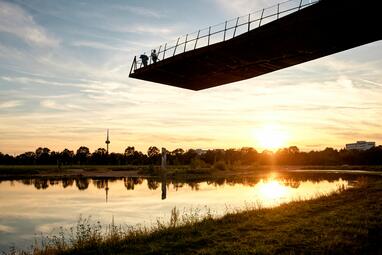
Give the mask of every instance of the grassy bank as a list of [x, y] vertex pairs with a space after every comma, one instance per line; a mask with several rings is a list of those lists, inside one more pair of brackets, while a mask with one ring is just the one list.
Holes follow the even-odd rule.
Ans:
[[[210, 217], [198, 222], [189, 217], [182, 221], [175, 211], [170, 222], [167, 226], [159, 224], [154, 230], [143, 229], [126, 231], [112, 226], [106, 235], [101, 233], [100, 229], [95, 225], [79, 224], [68, 243], [59, 236], [54, 238], [42, 248], [34, 250], [34, 254], [180, 254], [220, 254], [224, 253], [233, 254], [315, 254], [319, 253], [344, 254], [382, 254], [382, 226], [382, 181], [375, 177], [361, 178], [356, 187], [335, 195], [320, 198], [315, 200], [294, 202], [271, 209], [249, 210], [244, 212], [227, 215], [220, 219], [214, 219]], [[185, 225], [178, 227], [179, 222]]]

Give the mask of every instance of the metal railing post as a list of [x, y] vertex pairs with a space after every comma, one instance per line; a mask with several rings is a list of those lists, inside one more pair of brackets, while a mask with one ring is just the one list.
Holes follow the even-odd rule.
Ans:
[[277, 7], [277, 19], [279, 19], [279, 8], [280, 4], [278, 4]]
[[198, 38], [199, 40], [200, 31], [201, 30], [199, 30], [197, 35], [194, 47], [194, 51], [196, 49]]
[[231, 38], [234, 38], [236, 33], [237, 28], [239, 19], [241, 17], [238, 17], [236, 21], [235, 29], [234, 30], [233, 37]]
[[180, 38], [180, 36], [177, 40], [177, 41], [176, 45], [174, 49], [173, 56], [175, 56], [176, 51]]
[[208, 47], [210, 44], [210, 38], [211, 30], [211, 26], [209, 27], [208, 38]]
[[184, 52], [186, 51], [187, 40], [188, 38], [188, 34], [187, 34], [185, 39]]
[[160, 54], [161, 52], [160, 51], [162, 46], [161, 44], [158, 50], [158, 61], [160, 58]]
[[248, 33], [250, 30], [250, 23], [251, 25], [250, 18], [250, 14], [248, 14]]
[[262, 18], [263, 20], [264, 8], [262, 11], [261, 17], [259, 23], [259, 28], [261, 26]]
[[167, 44], [166, 42], [164, 49], [163, 59], [162, 60], [166, 59], [165, 58], [165, 56]]
[[131, 66], [130, 73], [128, 74], [131, 74], [133, 70], [133, 67], [135, 67], [134, 72], [136, 69], [136, 57], [135, 55]]
[[298, 10], [300, 10], [302, 5], [303, 0], [300, 0], [300, 2]]
[[223, 41], [225, 41], [226, 35], [227, 25], [227, 21], [225, 21], [224, 35]]

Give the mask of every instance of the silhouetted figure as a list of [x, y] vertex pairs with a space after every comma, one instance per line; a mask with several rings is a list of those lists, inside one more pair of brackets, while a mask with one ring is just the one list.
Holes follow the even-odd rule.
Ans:
[[155, 49], [153, 50], [152, 50], [151, 54], [151, 58], [154, 64], [155, 63], [156, 63], [158, 59], [158, 56]]
[[145, 53], [141, 55], [140, 54], [140, 58], [142, 62], [142, 63], [144, 66], [145, 67], [146, 67], [148, 63], [149, 58]]

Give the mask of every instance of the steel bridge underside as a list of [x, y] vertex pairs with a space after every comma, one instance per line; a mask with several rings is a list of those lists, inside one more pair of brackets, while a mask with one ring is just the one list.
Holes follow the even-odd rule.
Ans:
[[130, 77], [153, 82], [194, 90], [205, 89], [254, 77], [295, 65], [329, 55], [382, 39], [380, 4], [375, 0], [365, 2], [352, 0], [321, 0], [320, 2], [243, 34], [229, 40], [180, 54], [136, 70]]

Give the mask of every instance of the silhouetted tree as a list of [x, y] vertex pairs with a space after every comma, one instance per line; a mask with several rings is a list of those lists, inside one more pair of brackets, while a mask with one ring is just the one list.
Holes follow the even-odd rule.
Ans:
[[[340, 165], [344, 164], [353, 165], [382, 165], [382, 146], [378, 146], [365, 151], [327, 148], [321, 151], [301, 152], [295, 145], [291, 147], [280, 149], [275, 153], [268, 151], [264, 151], [260, 154], [253, 148], [248, 148], [221, 150], [220, 149], [210, 150], [200, 155], [196, 151], [191, 149], [186, 152], [180, 148], [177, 149], [168, 154], [168, 163], [175, 165], [188, 165], [197, 163], [201, 167], [206, 167], [220, 161], [230, 165], [233, 164], [239, 164], [250, 165], [255, 163], [261, 165], [268, 164], [291, 165]], [[118, 153], [107, 154], [105, 148], [99, 148], [90, 155], [88, 147], [82, 146], [77, 150], [75, 156], [73, 151], [66, 149], [60, 153], [60, 152], [51, 151], [47, 148], [41, 147], [37, 148], [35, 152], [26, 152], [16, 156], [0, 153], [0, 165], [10, 164], [19, 165], [55, 164], [59, 161], [66, 165], [75, 163], [84, 164], [108, 164], [119, 165], [123, 164], [144, 165], [150, 164], [151, 165], [160, 163], [160, 152], [158, 148], [154, 146], [148, 148], [147, 154], [138, 151], [132, 146], [127, 147], [124, 154]], [[42, 188], [41, 184], [37, 184], [38, 187]]]
[[133, 146], [128, 146], [125, 150], [125, 156], [129, 157], [127, 156], [133, 156], [135, 151], [135, 147]]
[[22, 154], [18, 156], [17, 155], [17, 160], [22, 164], [31, 165], [36, 164], [36, 154], [33, 152], [26, 152]]
[[61, 152], [60, 157], [60, 159], [62, 163], [62, 164], [67, 165], [71, 165], [73, 162], [74, 156], [74, 152], [70, 150], [66, 149], [65, 149]]
[[97, 164], [107, 164], [107, 153], [106, 149], [102, 148], [98, 148], [95, 152], [93, 152], [91, 156], [92, 158], [92, 163]]
[[254, 148], [250, 147], [244, 147], [240, 149], [240, 153], [241, 159], [242, 164], [249, 165], [250, 165], [258, 161], [258, 153]]
[[135, 159], [134, 155], [135, 157], [135, 147], [133, 146], [128, 146], [125, 150], [125, 151], [124, 155], [126, 160], [126, 164], [134, 164]]
[[160, 160], [160, 151], [157, 147], [153, 146], [152, 146], [148, 148], [147, 155], [149, 159], [149, 163], [152, 164], [159, 164]]
[[77, 161], [81, 164], [85, 164], [88, 163], [88, 159], [90, 156], [91, 155], [88, 147], [82, 146], [78, 148], [76, 154]]

